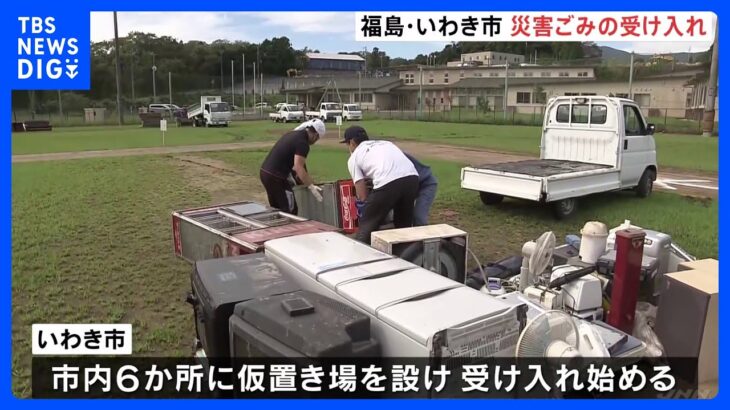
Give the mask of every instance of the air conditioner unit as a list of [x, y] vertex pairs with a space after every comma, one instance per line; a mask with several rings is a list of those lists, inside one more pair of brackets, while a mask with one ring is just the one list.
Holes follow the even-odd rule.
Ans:
[[396, 229], [373, 232], [371, 236], [371, 246], [383, 252], [393, 255], [461, 283], [465, 281], [468, 241], [468, 233], [445, 224], [439, 224], [417, 227]]
[[517, 339], [526, 319], [526, 305], [514, 306], [381, 251], [338, 233], [315, 233], [268, 241], [265, 245], [266, 255], [282, 272], [303, 288], [345, 303], [369, 316], [372, 336], [380, 343], [383, 357], [396, 357], [467, 358], [513, 355]]

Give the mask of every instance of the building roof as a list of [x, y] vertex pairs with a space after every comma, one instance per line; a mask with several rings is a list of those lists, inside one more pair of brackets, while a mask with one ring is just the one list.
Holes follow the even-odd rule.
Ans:
[[364, 59], [358, 55], [345, 54], [327, 53], [307, 53], [306, 56], [310, 59], [336, 60], [347, 61], [351, 61], [364, 62]]

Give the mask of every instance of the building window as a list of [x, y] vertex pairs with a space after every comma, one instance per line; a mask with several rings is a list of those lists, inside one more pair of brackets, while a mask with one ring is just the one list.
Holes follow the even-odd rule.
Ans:
[[448, 77], [445, 77], [444, 79], [444, 83], [449, 83], [449, 81]]
[[440, 99], [440, 103], [443, 104], [444, 102], [444, 100], [442, 96]]
[[588, 72], [578, 72], [577, 75], [579, 77], [588, 77]]
[[563, 94], [566, 96], [579, 96], [579, 93], [567, 92]]
[[360, 100], [360, 93], [354, 93], [354, 101], [357, 103], [372, 103], [373, 101], [373, 94], [371, 93], [362, 93], [362, 100]]
[[626, 93], [618, 93], [614, 95], [618, 98], [628, 98], [628, 94]]
[[517, 103], [520, 104], [530, 104], [530, 97], [531, 93], [529, 92], [517, 92]]
[[650, 107], [651, 103], [651, 95], [647, 93], [637, 93], [633, 95], [633, 100], [641, 107]]
[[569, 73], [567, 72], [559, 72], [559, 77], [569, 77]]
[[515, 77], [516, 75], [517, 74], [513, 71], [509, 71], [511, 72], [508, 72], [508, 76], [511, 77]]
[[478, 72], [473, 75], [476, 77], [482, 77], [482, 73], [478, 73]]
[[496, 77], [500, 74], [496, 72], [492, 72], [488, 75], [490, 75], [490, 77]]
[[579, 95], [584, 96], [595, 96], [598, 94], [594, 93], [582, 93]]
[[414, 80], [415, 75], [413, 74], [405, 74], [405, 79], [404, 83], [407, 84], [414, 84], [415, 81]]
[[[572, 116], [570, 112], [570, 105], [566, 104], [558, 105], [556, 116], [556, 121], [562, 123], [589, 124], [589, 105], [585, 104], [579, 105], [576, 104], [572, 105]], [[605, 124], [607, 115], [607, 107], [604, 105], [590, 105], [590, 124]]]
[[541, 72], [541, 77], [551, 77], [552, 73], [550, 72]]
[[523, 77], [533, 77], [533, 72], [524, 72], [523, 75]]
[[534, 100], [533, 103], [538, 104], [545, 104], [547, 99], [546, 97], [546, 93], [544, 92], [539, 92], [541, 93], [535, 92], [533, 95]]
[[431, 85], [434, 81], [434, 79], [433, 78], [429, 78], [429, 82]]

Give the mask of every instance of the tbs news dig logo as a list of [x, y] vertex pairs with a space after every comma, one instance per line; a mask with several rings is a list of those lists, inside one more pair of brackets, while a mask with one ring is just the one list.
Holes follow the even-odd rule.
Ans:
[[77, 57], [79, 52], [78, 39], [74, 37], [58, 37], [57, 30], [54, 17], [18, 17], [21, 33], [18, 39], [18, 80], [34, 79], [41, 80], [46, 79], [57, 80], [65, 76], [73, 80], [78, 74], [79, 61]]

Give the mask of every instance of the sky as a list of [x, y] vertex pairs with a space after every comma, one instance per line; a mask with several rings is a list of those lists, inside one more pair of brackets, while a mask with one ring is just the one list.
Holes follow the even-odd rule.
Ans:
[[[392, 57], [413, 58], [417, 55], [441, 50], [446, 43], [438, 42], [355, 42], [355, 14], [347, 12], [118, 12], [119, 35], [124, 36], [131, 31], [154, 33], [159, 36], [166, 35], [185, 41], [197, 40], [209, 42], [219, 39], [234, 41], [260, 42], [267, 38], [286, 36], [290, 39], [294, 48], [301, 49], [305, 47], [331, 53], [363, 50], [377, 47]], [[598, 44], [636, 53], [647, 54], [687, 51], [698, 52], [707, 50], [711, 43], [687, 42], [611, 42]], [[91, 16], [91, 41], [100, 41], [113, 39], [113, 18], [111, 12], [93, 12]]]

